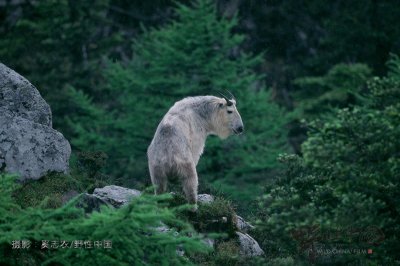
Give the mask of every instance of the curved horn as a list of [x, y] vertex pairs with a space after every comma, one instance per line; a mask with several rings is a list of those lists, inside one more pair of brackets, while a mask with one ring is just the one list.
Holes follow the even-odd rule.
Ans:
[[234, 96], [230, 91], [226, 90], [226, 92], [230, 95], [231, 99], [236, 100]]
[[218, 93], [227, 101], [227, 106], [230, 106], [234, 104], [228, 99], [228, 97], [221, 92]]

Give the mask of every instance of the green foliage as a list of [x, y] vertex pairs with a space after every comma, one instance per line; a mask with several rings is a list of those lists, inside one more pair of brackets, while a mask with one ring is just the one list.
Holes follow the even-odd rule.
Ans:
[[[82, 91], [78, 90], [71, 86], [66, 87], [66, 95], [69, 100], [69, 105], [74, 111], [67, 115], [65, 119], [65, 122], [68, 128], [67, 133], [69, 135], [73, 138], [75, 136], [82, 136], [76, 144], [76, 146], [86, 145], [88, 148], [95, 144], [99, 143], [104, 144], [108, 142], [106, 132], [103, 132], [105, 128], [112, 130], [111, 123], [112, 120], [110, 115], [100, 108], [93, 104], [93, 99]], [[103, 128], [102, 134], [97, 133]], [[93, 149], [88, 149], [88, 151], [93, 151]], [[90, 132], [87, 128], [91, 128]]]
[[[269, 94], [263, 86], [255, 88], [255, 84], [262, 84], [262, 77], [253, 70], [261, 63], [261, 57], [245, 53], [238, 48], [244, 39], [243, 35], [233, 33], [233, 29], [237, 23], [237, 17], [230, 19], [217, 16], [215, 4], [208, 0], [199, 0], [191, 7], [179, 4], [175, 10], [177, 19], [158, 29], [144, 29], [144, 34], [134, 42], [132, 59], [126, 65], [122, 63], [109, 63], [106, 73], [107, 81], [103, 89], [105, 94], [113, 96], [113, 102], [103, 111], [89, 111], [89, 113], [101, 113], [106, 114], [112, 111], [114, 116], [98, 115], [99, 121], [82, 123], [78, 120], [70, 123], [75, 136], [72, 140], [73, 145], [82, 150], [101, 150], [109, 155], [109, 173], [121, 177], [125, 184], [138, 186], [138, 183], [148, 182], [146, 150], [151, 140], [157, 125], [172, 104], [185, 96], [198, 95], [217, 94], [217, 90], [229, 89], [236, 96], [241, 114], [247, 131], [242, 137], [231, 137], [226, 143], [211, 137], [207, 143], [205, 153], [198, 168], [200, 177], [220, 185], [220, 189], [232, 192], [234, 198], [237, 194], [241, 200], [247, 201], [253, 197], [251, 189], [264, 181], [277, 167], [276, 156], [287, 149], [286, 139], [287, 131], [285, 127], [289, 120], [287, 114], [270, 100]], [[93, 110], [94, 106], [89, 100], [84, 100], [85, 110]], [[240, 190], [247, 191], [240, 195]], [[79, 94], [80, 99], [86, 97]]]
[[86, 170], [90, 176], [94, 177], [94, 176], [98, 175], [99, 171], [104, 167], [107, 159], [107, 154], [106, 154], [102, 152], [81, 152], [77, 154], [79, 167]]
[[[75, 265], [79, 264], [86, 265], [92, 264], [101, 265], [153, 265], [186, 265], [191, 263], [186, 257], [177, 255], [176, 249], [179, 245], [189, 256], [195, 252], [205, 252], [204, 247], [190, 225], [176, 218], [176, 208], [166, 208], [159, 202], [167, 200], [168, 195], [158, 197], [145, 195], [136, 198], [128, 205], [117, 210], [105, 207], [100, 212], [94, 212], [89, 215], [85, 215], [82, 209], [75, 208], [76, 200], [56, 209], [30, 208], [21, 209], [13, 200], [11, 196], [15, 187], [14, 178], [6, 175], [0, 175], [0, 263], [8, 265]], [[56, 241], [60, 242], [64, 240], [71, 244], [76, 240], [86, 240], [95, 241], [112, 240], [112, 249], [94, 248], [89, 250], [82, 248], [51, 249], [45, 250], [41, 249], [42, 240]], [[12, 249], [12, 240], [28, 240], [32, 243], [30, 249]], [[171, 226], [171, 231], [161, 233], [154, 229], [163, 223]], [[178, 235], [174, 228], [181, 228]]]
[[[399, 59], [394, 56], [390, 64], [392, 68], [388, 77], [382, 78], [374, 78], [367, 82], [367, 92], [362, 105], [337, 110], [331, 117], [311, 122], [308, 140], [303, 145], [303, 158], [293, 155], [280, 157], [287, 165], [286, 174], [277, 179], [275, 183], [266, 187], [266, 191], [260, 202], [262, 220], [260, 221], [259, 234], [263, 246], [271, 258], [282, 257], [291, 257], [298, 261], [306, 262], [310, 259], [322, 264], [328, 259], [331, 263], [361, 264], [366, 265], [395, 264], [400, 258], [398, 253], [400, 228], [399, 206], [400, 202], [397, 196], [399, 193], [398, 178], [400, 174], [400, 158], [398, 152], [400, 148], [400, 87], [398, 71]], [[373, 254], [367, 256], [358, 254], [347, 254], [325, 257], [312, 252], [318, 252], [318, 243], [326, 248], [340, 248], [339, 243], [346, 248], [373, 248]], [[322, 238], [333, 230], [341, 230], [336, 239]], [[360, 232], [364, 237], [348, 239], [348, 230], [353, 230], [353, 236]], [[309, 254], [305, 252], [313, 248]], [[373, 243], [367, 243], [369, 238]]]
[[338, 107], [344, 107], [355, 104], [358, 97], [367, 80], [371, 75], [371, 70], [367, 65], [361, 64], [345, 65], [347, 64], [338, 64], [331, 68], [326, 75], [319, 77], [305, 77], [296, 79], [293, 83], [299, 87], [299, 89], [295, 95], [297, 106], [302, 112], [305, 117], [320, 115]]
[[387, 65], [388, 69], [388, 77], [393, 78], [397, 80], [400, 80], [400, 59], [398, 55], [394, 54], [390, 54], [390, 57], [386, 65]]

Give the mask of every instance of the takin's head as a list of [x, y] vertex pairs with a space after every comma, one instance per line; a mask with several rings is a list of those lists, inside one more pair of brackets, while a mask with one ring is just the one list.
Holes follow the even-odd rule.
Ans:
[[224, 139], [233, 134], [241, 134], [244, 130], [244, 126], [240, 115], [236, 107], [236, 101], [234, 98], [230, 99], [224, 97], [222, 98], [218, 98], [218, 106], [217, 111], [213, 118], [213, 121], [215, 133], [217, 135], [222, 139]]

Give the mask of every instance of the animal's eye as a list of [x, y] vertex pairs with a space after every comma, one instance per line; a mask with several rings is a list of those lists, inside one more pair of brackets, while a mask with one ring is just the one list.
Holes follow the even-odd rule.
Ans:
[[229, 111], [226, 111], [230, 114], [234, 111], [227, 110]]

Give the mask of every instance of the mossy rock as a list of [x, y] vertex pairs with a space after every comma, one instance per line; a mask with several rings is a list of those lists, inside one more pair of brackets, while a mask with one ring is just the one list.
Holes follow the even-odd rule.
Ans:
[[194, 215], [195, 220], [192, 220], [192, 223], [198, 232], [212, 232], [225, 233], [229, 235], [229, 236], [233, 236], [237, 230], [236, 219], [236, 214], [234, 210], [230, 201], [217, 197], [213, 202], [209, 203], [199, 204], [198, 209], [195, 216]]
[[[237, 230], [236, 219], [236, 214], [231, 202], [220, 197], [216, 197], [215, 200], [210, 203], [199, 203], [198, 208], [196, 212], [191, 211], [187, 209], [178, 214], [182, 219], [187, 219], [193, 226], [197, 232], [204, 233], [222, 233], [226, 234], [230, 237], [234, 236]], [[173, 198], [169, 202], [169, 207], [175, 207], [187, 204], [187, 202], [183, 194], [174, 194]]]
[[58, 173], [52, 173], [45, 176], [38, 180], [30, 180], [24, 183], [23, 183], [21, 187], [14, 191], [13, 196], [18, 204], [22, 207], [33, 207], [38, 206], [43, 203], [43, 202], [47, 196], [47, 200], [44, 204], [44, 207], [52, 208], [56, 208], [61, 206], [67, 199], [65, 196], [68, 194], [76, 194], [84, 189], [83, 188], [78, 180], [74, 178], [69, 175]]

